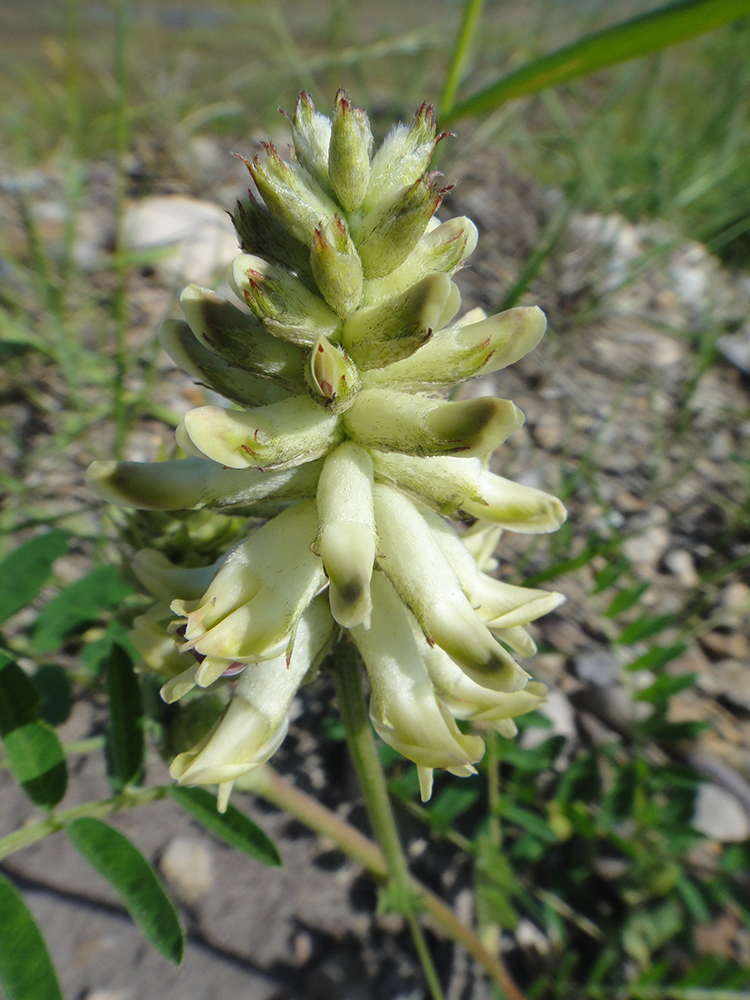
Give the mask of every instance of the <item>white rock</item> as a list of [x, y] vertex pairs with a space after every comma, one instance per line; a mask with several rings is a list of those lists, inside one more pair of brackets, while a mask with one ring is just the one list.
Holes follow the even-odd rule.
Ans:
[[539, 708], [540, 713], [546, 716], [552, 724], [551, 728], [544, 729], [534, 726], [530, 726], [524, 729], [520, 738], [521, 746], [525, 749], [532, 749], [553, 736], [562, 735], [568, 740], [572, 739], [576, 733], [574, 711], [566, 696], [555, 689], [549, 689], [547, 702]]
[[162, 873], [177, 896], [186, 903], [195, 903], [210, 891], [214, 881], [212, 856], [209, 847], [201, 840], [185, 837], [175, 837], [167, 846], [160, 859], [159, 866]]
[[657, 525], [640, 534], [627, 539], [623, 545], [624, 554], [635, 564], [642, 567], [653, 569], [656, 565], [667, 548], [670, 541], [670, 535], [666, 528]]
[[750, 837], [750, 819], [745, 811], [734, 795], [713, 783], [705, 783], [700, 786], [696, 797], [695, 808], [692, 824], [696, 829], [710, 839], [719, 842], [741, 842]]
[[167, 279], [183, 285], [192, 282], [210, 286], [238, 254], [238, 241], [231, 222], [225, 211], [215, 204], [179, 195], [172, 196], [156, 195], [130, 204], [126, 211], [123, 230], [125, 242], [129, 249], [136, 251], [160, 250], [172, 248], [172, 252], [155, 260], [154, 265]]

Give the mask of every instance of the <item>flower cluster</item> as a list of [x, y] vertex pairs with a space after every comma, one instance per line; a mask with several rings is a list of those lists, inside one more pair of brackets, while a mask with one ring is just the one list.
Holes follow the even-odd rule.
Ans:
[[[318, 112], [304, 92], [290, 121], [295, 157], [285, 162], [273, 146], [246, 163], [262, 201], [250, 194], [233, 215], [242, 250], [229, 277], [246, 311], [193, 284], [180, 297], [185, 320], [166, 323], [160, 341], [176, 363], [234, 405], [197, 407], [186, 415], [175, 437], [188, 457], [151, 464], [98, 461], [87, 478], [98, 495], [117, 504], [155, 510], [209, 509], [266, 520], [211, 568], [183, 569], [150, 549], [137, 554], [133, 570], [159, 603], [136, 624], [135, 639], [148, 665], [170, 676], [161, 693], [170, 702], [196, 687], [231, 685], [232, 696], [216, 725], [195, 747], [174, 759], [172, 775], [186, 785], [218, 783], [223, 804], [235, 780], [271, 755], [285, 735], [290, 704], [300, 684], [309, 679], [344, 628], [359, 649], [371, 682], [371, 719], [380, 736], [418, 766], [423, 797], [429, 797], [434, 767], [469, 775], [485, 749], [481, 737], [462, 733], [455, 720], [477, 720], [512, 736], [513, 718], [542, 704], [545, 693], [508, 652], [530, 655], [536, 647], [524, 626], [561, 603], [561, 595], [502, 583], [485, 573], [502, 529], [535, 533], [558, 529], [566, 513], [555, 497], [490, 473], [489, 455], [524, 422], [513, 402], [491, 396], [451, 402], [445, 392], [457, 383], [501, 369], [533, 349], [544, 333], [545, 318], [538, 308], [516, 308], [489, 318], [477, 310], [456, 321], [461, 296], [451, 277], [476, 246], [476, 228], [466, 217], [438, 223], [434, 216], [447, 190], [428, 166], [439, 139], [432, 107], [422, 105], [410, 125], [396, 125], [375, 153], [368, 117], [339, 91], [331, 120]], [[447, 518], [477, 522], [460, 535]]]

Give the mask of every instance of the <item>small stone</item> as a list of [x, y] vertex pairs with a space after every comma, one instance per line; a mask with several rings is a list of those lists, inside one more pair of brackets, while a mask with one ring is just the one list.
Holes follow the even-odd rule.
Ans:
[[750, 639], [738, 632], [711, 631], [701, 636], [701, 644], [710, 652], [715, 654], [716, 658], [721, 658], [750, 661]]
[[154, 266], [169, 280], [183, 284], [190, 282], [207, 285], [238, 255], [238, 241], [230, 220], [225, 211], [213, 203], [178, 195], [168, 196], [152, 196], [133, 203], [127, 208], [124, 223], [124, 239], [130, 249], [140, 251], [170, 251], [164, 257], [155, 252]]
[[212, 856], [209, 847], [202, 841], [194, 838], [176, 837], [167, 846], [159, 861], [160, 870], [177, 896], [186, 903], [195, 903], [203, 897], [211, 890], [214, 881]]
[[750, 818], [733, 794], [712, 783], [705, 783], [700, 786], [696, 799], [695, 808], [692, 824], [696, 829], [710, 839], [720, 842], [741, 842], [750, 837]]
[[699, 582], [699, 578], [694, 565], [691, 555], [687, 550], [681, 549], [675, 549], [665, 555], [665, 562], [669, 570], [686, 586], [696, 586]]
[[654, 526], [641, 534], [628, 538], [623, 545], [624, 554], [633, 563], [645, 570], [654, 570], [657, 564], [668, 547], [670, 540], [669, 532], [663, 526]]
[[621, 674], [617, 658], [609, 652], [594, 652], [580, 655], [575, 660], [576, 675], [581, 681], [598, 685], [605, 685], [616, 682]]
[[514, 934], [520, 947], [524, 949], [534, 950], [541, 955], [549, 954], [550, 944], [547, 938], [541, 930], [529, 920], [524, 918], [519, 923]]
[[734, 705], [746, 711], [750, 711], [750, 668], [747, 661], [727, 660], [717, 664], [714, 674], [715, 682], [715, 691], [717, 695], [723, 697]]
[[85, 994], [85, 1000], [132, 1000], [133, 996], [132, 992], [128, 990], [94, 990]]

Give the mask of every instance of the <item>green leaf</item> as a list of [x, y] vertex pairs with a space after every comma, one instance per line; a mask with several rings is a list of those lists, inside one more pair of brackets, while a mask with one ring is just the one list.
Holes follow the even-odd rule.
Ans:
[[660, 676], [650, 685], [636, 694], [635, 700], [656, 704], [666, 702], [675, 694], [694, 686], [697, 675], [691, 672], [675, 676], [664, 674]]
[[662, 7], [587, 36], [570, 45], [527, 63], [475, 94], [455, 108], [443, 125], [468, 115], [475, 115], [493, 110], [509, 100], [534, 93], [607, 67], [652, 53], [718, 27], [750, 13], [750, 0], [683, 0]]
[[175, 964], [181, 963], [184, 947], [184, 935], [175, 907], [162, 886], [152, 866], [125, 835], [102, 821], [91, 818], [79, 818], [70, 823], [66, 829], [72, 844], [98, 873], [104, 877], [117, 892], [126, 908], [151, 944], [166, 958]]
[[132, 589], [111, 566], [100, 566], [68, 587], [42, 608], [38, 616], [30, 644], [36, 652], [50, 652], [59, 648], [67, 637], [97, 620], [102, 612], [116, 606], [131, 593]]
[[517, 825], [540, 840], [547, 843], [558, 843], [560, 839], [558, 835], [541, 815], [537, 813], [520, 806], [506, 799], [500, 805], [499, 814], [505, 819]]
[[38, 720], [39, 695], [31, 681], [16, 663], [8, 661], [0, 669], [0, 734], [11, 773], [37, 805], [49, 809], [56, 805], [64, 796], [67, 786], [67, 768], [61, 744], [53, 730]]
[[127, 628], [116, 619], [112, 619], [108, 624], [104, 633], [92, 641], [85, 644], [80, 654], [81, 663], [93, 674], [98, 675], [104, 670], [113, 645], [116, 643], [126, 650], [133, 662], [138, 662], [139, 654], [132, 642]]
[[456, 819], [469, 809], [477, 800], [480, 794], [479, 789], [473, 786], [460, 785], [454, 782], [444, 787], [428, 810], [431, 825], [438, 833], [446, 833], [452, 829]]
[[113, 644], [106, 662], [105, 672], [110, 714], [107, 730], [106, 752], [109, 782], [114, 792], [119, 792], [136, 779], [142, 768], [144, 752], [143, 702], [140, 684], [127, 651], [117, 644]]
[[52, 726], [60, 725], [67, 720], [72, 709], [73, 701], [72, 687], [69, 674], [64, 668], [54, 664], [44, 664], [36, 671], [31, 680], [39, 695], [39, 717]]
[[628, 671], [649, 670], [656, 671], [671, 661], [680, 657], [687, 649], [687, 645], [683, 643], [677, 643], [666, 647], [656, 645], [624, 668]]
[[653, 616], [644, 614], [625, 627], [615, 642], [624, 645], [629, 645], [652, 637], [674, 623], [674, 614], [668, 614]]
[[695, 922], [706, 925], [710, 923], [712, 915], [710, 910], [704, 899], [700, 889], [689, 878], [682, 870], [677, 878], [676, 889]]
[[283, 863], [275, 846], [265, 833], [242, 812], [230, 804], [224, 814], [218, 813], [216, 806], [216, 797], [204, 789], [173, 786], [169, 789], [170, 796], [186, 811], [211, 833], [228, 844], [242, 851], [264, 864], [271, 866], [279, 866]]
[[19, 892], [7, 879], [0, 875], [0, 983], [8, 1000], [63, 1000], [52, 962], [42, 935], [32, 915]]
[[623, 556], [615, 561], [610, 563], [602, 570], [597, 574], [592, 594], [597, 594], [607, 589], [615, 583], [630, 567], [630, 563], [628, 559]]
[[613, 618], [626, 611], [636, 604], [643, 594], [650, 588], [650, 582], [641, 582], [630, 588], [620, 591], [614, 598], [604, 613], [608, 617]]
[[0, 564], [0, 624], [6, 620], [29, 603], [38, 594], [50, 575], [53, 563], [68, 550], [69, 534], [57, 529], [31, 539], [4, 558]]

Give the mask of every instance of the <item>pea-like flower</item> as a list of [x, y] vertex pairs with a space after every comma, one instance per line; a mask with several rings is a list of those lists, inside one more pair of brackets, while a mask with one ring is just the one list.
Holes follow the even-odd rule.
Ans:
[[[295, 158], [284, 161], [273, 145], [246, 162], [259, 196], [239, 202], [233, 217], [241, 248], [228, 277], [244, 309], [192, 284], [179, 298], [185, 318], [165, 323], [160, 342], [178, 365], [229, 402], [190, 410], [175, 434], [186, 457], [157, 463], [96, 462], [87, 482], [106, 501], [153, 510], [207, 510], [249, 518], [246, 538], [208, 569], [183, 570], [151, 550], [137, 555], [133, 569], [159, 603], [136, 622], [134, 638], [148, 668], [168, 676], [162, 694], [169, 702], [200, 688], [229, 687], [231, 700], [211, 732], [172, 764], [172, 774], [183, 784], [218, 784], [223, 806], [235, 780], [269, 757], [283, 738], [292, 697], [335, 642], [354, 640], [371, 679], [371, 720], [382, 737], [418, 766], [423, 797], [429, 797], [434, 767], [468, 776], [484, 752], [481, 737], [461, 732], [455, 720], [468, 720], [513, 735], [513, 718], [544, 703], [544, 690], [513, 658], [536, 650], [525, 626], [562, 602], [559, 594], [506, 584], [485, 573], [501, 529], [533, 533], [555, 531], [566, 516], [556, 497], [489, 472], [489, 457], [524, 421], [513, 402], [491, 396], [453, 402], [446, 392], [460, 382], [504, 368], [537, 346], [547, 325], [539, 308], [518, 307], [490, 318], [476, 310], [459, 319], [460, 293], [452, 278], [476, 246], [477, 230], [467, 217], [438, 222], [434, 216], [448, 189], [428, 165], [439, 140], [433, 109], [423, 104], [410, 125], [396, 125], [376, 152], [367, 115], [339, 91], [331, 120], [319, 113], [303, 92], [290, 119]], [[478, 524], [462, 534], [449, 519]]]

